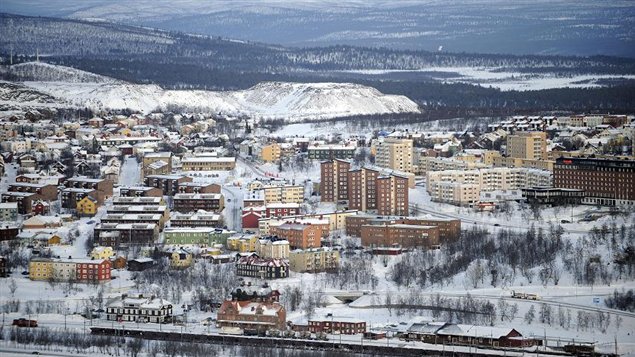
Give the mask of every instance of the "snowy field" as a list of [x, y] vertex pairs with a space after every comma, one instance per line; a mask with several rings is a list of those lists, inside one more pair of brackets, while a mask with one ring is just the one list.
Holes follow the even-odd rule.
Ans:
[[602, 87], [601, 81], [623, 79], [631, 80], [635, 79], [635, 75], [630, 74], [618, 75], [591, 74], [577, 75], [563, 75], [559, 76], [552, 73], [525, 73], [509, 71], [500, 68], [456, 67], [432, 67], [412, 71], [390, 70], [372, 70], [350, 71], [352, 73], [360, 73], [368, 75], [382, 75], [387, 73], [408, 72], [429, 73], [432, 78], [448, 83], [466, 83], [495, 88], [505, 91], [515, 90], [520, 91], [538, 90], [569, 87], [570, 88], [583, 88]]

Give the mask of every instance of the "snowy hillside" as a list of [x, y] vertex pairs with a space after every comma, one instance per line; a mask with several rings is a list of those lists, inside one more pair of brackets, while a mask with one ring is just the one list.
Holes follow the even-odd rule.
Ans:
[[27, 81], [54, 81], [76, 83], [121, 83], [121, 82], [111, 78], [80, 70], [68, 67], [52, 65], [47, 63], [37, 62], [29, 62], [3, 67], [1, 70], [3, 74], [9, 76], [12, 80]]
[[281, 118], [293, 121], [361, 115], [419, 112], [417, 104], [404, 96], [386, 95], [371, 87], [356, 84], [338, 83], [300, 83], [266, 82], [245, 90], [220, 92], [195, 90], [165, 90], [155, 85], [141, 85], [122, 82], [105, 77], [65, 67], [49, 65], [45, 67], [29, 64], [18, 68], [23, 77], [35, 81], [23, 81], [26, 86], [79, 107], [86, 107], [94, 109], [129, 109], [147, 113], [157, 109], [163, 110], [175, 106], [188, 110], [219, 112], [228, 115], [246, 114], [258, 118]]

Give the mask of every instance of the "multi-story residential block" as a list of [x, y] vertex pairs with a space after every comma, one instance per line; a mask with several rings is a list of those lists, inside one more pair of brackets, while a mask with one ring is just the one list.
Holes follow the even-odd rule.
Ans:
[[[78, 202], [87, 197], [95, 199], [98, 194], [96, 190], [92, 189], [82, 188], [77, 188], [72, 187], [68, 188], [63, 188], [61, 191], [61, 207], [68, 209], [76, 209]], [[98, 199], [96, 203], [99, 203]]]
[[287, 240], [274, 237], [268, 237], [257, 240], [255, 250], [257, 255], [262, 258], [284, 259], [288, 259], [289, 257], [290, 246]]
[[139, 186], [133, 186], [131, 187], [120, 187], [119, 192], [119, 197], [163, 197], [163, 191], [160, 189], [155, 187]]
[[107, 214], [150, 214], [154, 215], [157, 214], [161, 215], [161, 219], [159, 224], [163, 226], [170, 218], [170, 213], [166, 205], [114, 205], [111, 207], [107, 208]]
[[114, 256], [114, 252], [112, 248], [110, 247], [98, 246], [93, 248], [89, 255], [92, 260], [102, 260], [109, 259]]
[[265, 303], [261, 302], [243, 301], [233, 301], [225, 300], [219, 309], [217, 315], [217, 325], [222, 328], [225, 327], [235, 327], [246, 330], [252, 330], [262, 332], [274, 329], [279, 330], [286, 330], [286, 311], [283, 306], [278, 303], [272, 302]]
[[307, 272], [312, 273], [328, 271], [334, 271], [338, 269], [340, 265], [340, 252], [327, 247], [320, 247], [322, 248], [317, 248], [302, 250], [294, 250], [290, 252], [289, 259], [289, 265], [291, 270], [297, 272]]
[[76, 212], [78, 216], [83, 217], [92, 217], [96, 214], [99, 207], [99, 204], [97, 200], [90, 196], [84, 196], [81, 200], [77, 201], [76, 206]]
[[304, 199], [304, 186], [298, 185], [281, 185], [279, 186], [273, 185], [261, 187], [261, 191], [263, 192], [265, 204], [280, 203], [295, 203], [299, 204], [303, 203]]
[[262, 146], [260, 153], [261, 155], [261, 160], [266, 163], [269, 162], [277, 162], [281, 157], [281, 148], [279, 144], [275, 142]]
[[566, 189], [578, 189], [586, 191], [583, 203], [605, 205], [635, 205], [635, 160], [627, 160], [588, 158], [557, 158], [554, 170], [554, 187]]
[[29, 263], [29, 279], [34, 280], [73, 281], [84, 282], [101, 282], [110, 281], [111, 277], [111, 263], [108, 259], [100, 260], [68, 260], [44, 258], [33, 258]]
[[96, 225], [94, 232], [95, 241], [100, 245], [105, 246], [118, 247], [132, 245], [148, 245], [153, 243], [159, 238], [159, 228], [157, 224], [147, 223], [127, 224], [119, 223], [101, 223]]
[[273, 203], [265, 206], [265, 217], [269, 218], [270, 217], [282, 217], [292, 215], [296, 215], [300, 214], [300, 205], [297, 203]]
[[288, 241], [292, 249], [298, 249], [316, 248], [321, 246], [322, 228], [317, 225], [291, 223], [284, 223], [284, 224], [270, 228], [270, 234]]
[[158, 213], [154, 214], [150, 213], [144, 213], [140, 214], [136, 213], [108, 213], [101, 218], [101, 223], [128, 224], [136, 224], [145, 223], [156, 224], [161, 232], [164, 228], [165, 220], [165, 215]]
[[33, 206], [34, 202], [41, 199], [39, 195], [35, 193], [25, 192], [5, 192], [1, 194], [1, 199], [3, 203], [13, 202], [17, 203], [18, 209], [18, 213], [23, 214], [30, 214], [33, 210]]
[[461, 231], [461, 221], [458, 219], [451, 219], [424, 217], [381, 217], [366, 215], [354, 215], [346, 217], [346, 234], [355, 237], [361, 237], [362, 233], [362, 226], [377, 225], [388, 226], [396, 224], [426, 226], [434, 226], [438, 228], [439, 238], [439, 242], [443, 244], [448, 242], [455, 241], [460, 237]]
[[13, 222], [17, 221], [18, 213], [18, 206], [17, 202], [7, 202], [5, 203], [0, 203], [0, 221], [6, 221]]
[[237, 275], [239, 276], [264, 279], [272, 279], [287, 278], [289, 275], [289, 266], [286, 261], [279, 259], [273, 259], [261, 258], [251, 255], [253, 256], [243, 257], [236, 262]]
[[352, 159], [354, 157], [357, 147], [354, 145], [340, 145], [327, 144], [323, 145], [309, 146], [307, 149], [309, 159], [316, 160], [348, 159]]
[[164, 195], [169, 196], [173, 196], [179, 192], [179, 186], [184, 183], [194, 181], [191, 177], [180, 175], [147, 175], [144, 179], [144, 185], [161, 189]]
[[196, 245], [211, 246], [218, 244], [227, 245], [227, 239], [235, 232], [209, 227], [167, 227], [164, 231], [164, 240], [165, 244], [181, 245], [196, 244]]
[[193, 157], [186, 157], [181, 160], [182, 166], [182, 171], [227, 171], [235, 169], [235, 157], [220, 157], [198, 156]]
[[451, 170], [431, 172], [427, 172], [427, 190], [433, 201], [437, 201], [460, 205], [472, 205], [479, 201], [482, 191], [511, 190], [517, 190], [534, 187], [552, 187], [552, 173], [548, 171], [522, 168], [502, 168], [497, 168], [474, 170]]
[[185, 213], [201, 210], [213, 212], [221, 212], [224, 208], [224, 198], [222, 194], [175, 194], [173, 201], [173, 209], [178, 212]]
[[106, 198], [112, 197], [113, 191], [113, 184], [111, 181], [103, 179], [93, 179], [82, 177], [73, 177], [64, 181], [64, 186], [67, 188], [76, 188], [92, 190], [96, 191], [96, 194], [93, 198], [97, 199], [100, 204], [102, 204]]
[[309, 332], [314, 333], [330, 333], [328, 334], [336, 333], [349, 335], [356, 334], [362, 334], [366, 332], [366, 322], [362, 320], [354, 318], [327, 316], [320, 318], [313, 318], [308, 321]]
[[112, 201], [114, 206], [166, 206], [165, 202], [162, 197], [113, 197]]
[[321, 172], [320, 193], [322, 202], [336, 202], [346, 200], [348, 200], [348, 173], [351, 168], [351, 162], [343, 160], [336, 159], [334, 160], [326, 161], [321, 163]]
[[291, 224], [312, 225], [320, 227], [322, 234], [321, 233], [322, 238], [327, 238], [330, 234], [330, 223], [328, 219], [315, 217], [299, 216], [292, 216], [290, 217], [268, 218], [259, 219], [258, 223], [258, 227], [260, 234], [265, 235], [271, 235], [271, 229], [279, 226], [285, 224]]
[[0, 278], [4, 278], [9, 276], [10, 272], [8, 267], [7, 266], [7, 262], [5, 257], [4, 256], [0, 256]]
[[170, 219], [170, 225], [173, 227], [212, 227], [220, 228], [222, 221], [221, 215], [200, 210], [194, 213], [190, 213], [184, 214], [176, 212], [173, 212]]
[[163, 323], [173, 316], [173, 304], [166, 300], [152, 296], [147, 297], [142, 294], [136, 294], [130, 295], [124, 294], [118, 299], [110, 303], [106, 308], [106, 316], [108, 321], [154, 323]]
[[216, 193], [221, 194], [221, 186], [218, 184], [209, 183], [191, 182], [183, 182], [178, 187], [178, 193]]
[[256, 248], [256, 244], [259, 238], [255, 235], [241, 235], [237, 236], [232, 236], [227, 239], [227, 249], [233, 251], [237, 251], [243, 253], [255, 252]]
[[547, 141], [546, 132], [540, 131], [533, 131], [529, 132], [518, 132], [513, 135], [507, 135], [507, 153], [509, 157], [532, 160], [547, 160], [546, 141]]
[[5, 241], [13, 240], [17, 238], [20, 233], [20, 227], [16, 224], [4, 224], [0, 226], [0, 242]]
[[414, 172], [413, 163], [413, 159], [414, 155], [413, 150], [413, 139], [393, 138], [387, 137], [377, 143], [375, 149], [376, 149], [375, 164], [378, 166], [411, 173]]
[[8, 185], [8, 192], [21, 192], [34, 193], [38, 195], [41, 199], [51, 201], [57, 200], [57, 188], [55, 185], [45, 184], [19, 183], [13, 183]]
[[405, 248], [430, 248], [439, 245], [439, 233], [438, 228], [434, 226], [430, 226], [406, 224], [398, 224], [380, 225], [365, 225], [361, 227], [361, 238], [362, 246], [367, 247], [384, 247], [399, 246]]
[[171, 174], [172, 170], [172, 152], [157, 152], [155, 153], [148, 153], [144, 154], [142, 161], [141, 176], [142, 181], [145, 176], [152, 175], [167, 175]]
[[[321, 167], [321, 175], [320, 192], [325, 195], [320, 199], [324, 202], [333, 202], [334, 199], [347, 201], [350, 209], [366, 211], [375, 209], [379, 215], [407, 215], [410, 183], [410, 177], [394, 172], [384, 173], [379, 168], [364, 167], [360, 169], [350, 170], [350, 163], [339, 160], [322, 162]], [[342, 192], [346, 192], [346, 197], [342, 196]], [[346, 173], [342, 172], [345, 167]]]

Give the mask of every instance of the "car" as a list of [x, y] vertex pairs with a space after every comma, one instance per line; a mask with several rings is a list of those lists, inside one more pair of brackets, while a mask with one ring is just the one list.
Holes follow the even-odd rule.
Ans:
[[562, 221], [561, 219], [561, 223], [563, 224], [572, 223], [568, 220], [563, 219]]
[[227, 202], [231, 202], [231, 199], [229, 198], [228, 197]]
[[89, 224], [93, 224], [96, 222], [94, 220], [90, 220], [86, 223], [88, 224], [91, 225]]
[[497, 227], [501, 225], [497, 223], [495, 223], [495, 224], [493, 225]]

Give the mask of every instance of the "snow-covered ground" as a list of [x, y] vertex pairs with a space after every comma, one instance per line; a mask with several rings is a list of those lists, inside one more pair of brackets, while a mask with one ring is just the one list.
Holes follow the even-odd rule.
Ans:
[[616, 75], [595, 74], [573, 75], [563, 75], [559, 76], [552, 73], [526, 73], [507, 71], [500, 68], [485, 67], [481, 68], [473, 67], [431, 67], [413, 71], [391, 70], [355, 70], [349, 72], [371, 75], [382, 75], [387, 73], [404, 72], [416, 72], [429, 73], [434, 78], [449, 83], [464, 83], [477, 84], [486, 87], [498, 88], [504, 91], [514, 90], [521, 91], [537, 90], [568, 87], [573, 88], [581, 88], [600, 87], [604, 85], [599, 82], [606, 80], [624, 79], [635, 80], [635, 75], [630, 74]]

